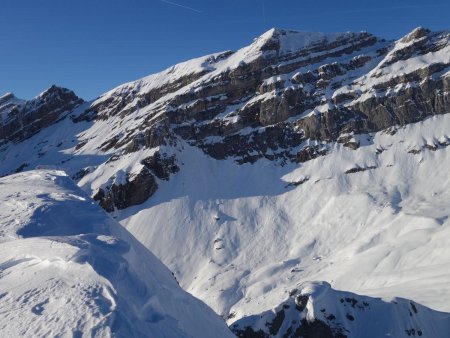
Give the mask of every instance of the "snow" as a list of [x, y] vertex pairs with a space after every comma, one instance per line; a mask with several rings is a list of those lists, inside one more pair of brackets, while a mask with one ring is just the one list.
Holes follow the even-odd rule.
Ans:
[[37, 170], [10, 176], [0, 179], [0, 329], [3, 336], [114, 337], [140, 337], [144, 336], [165, 337], [233, 337], [224, 322], [204, 304], [182, 290], [178, 285], [168, 269], [121, 226], [107, 215], [62, 172]]
[[[394, 136], [383, 132], [372, 135], [358, 135], [362, 146], [356, 151], [334, 144], [329, 155], [302, 164], [280, 167], [269, 161], [261, 160], [253, 164], [236, 165], [232, 160], [215, 161], [194, 148], [184, 145], [185, 150], [177, 155], [184, 164], [180, 172], [160, 188], [147, 203], [116, 213], [117, 219], [170, 267], [184, 288], [206, 302], [221, 315], [226, 316], [231, 312], [236, 312], [235, 320], [247, 315], [258, 313], [281, 303], [289, 290], [295, 287], [299, 281], [327, 280], [334, 288], [377, 297], [402, 297], [410, 299], [436, 310], [449, 312], [450, 284], [448, 241], [450, 235], [448, 169], [450, 164], [449, 147], [439, 146], [435, 152], [423, 147], [449, 137], [450, 115], [438, 115], [419, 123], [400, 128]], [[377, 168], [345, 175], [345, 171], [354, 167]], [[287, 185], [309, 176], [308, 181], [296, 187]], [[423, 150], [417, 156], [407, 152], [413, 147]], [[217, 251], [214, 241], [220, 239], [221, 249]], [[377, 149], [386, 149], [377, 156]], [[220, 215], [220, 220], [214, 220], [214, 215]], [[174, 250], [165, 250], [170, 245]]]
[[95, 102], [99, 103], [111, 96], [117, 95], [131, 90], [137, 92], [148, 92], [153, 89], [160, 88], [181, 78], [191, 76], [196, 74], [200, 74], [213, 70], [212, 65], [217, 57], [221, 57], [222, 53], [217, 53], [189, 60], [168, 68], [161, 72], [147, 76], [147, 77], [121, 85], [114, 89], [106, 93]]
[[335, 41], [340, 38], [341, 39], [351, 35], [353, 33], [340, 33], [326, 34], [318, 32], [311, 32], [290, 30], [288, 31], [281, 30], [277, 30], [273, 28], [262, 36], [273, 35], [276, 33], [280, 41], [280, 53], [285, 54], [292, 53], [304, 48], [309, 47], [321, 43], [331, 43]]
[[[397, 77], [406, 75], [429, 67], [435, 65], [447, 65], [447, 69], [450, 62], [450, 33], [443, 33], [437, 36], [432, 37], [431, 40], [442, 45], [439, 50], [430, 52], [422, 55], [418, 53], [404, 60], [400, 59], [393, 62], [393, 57], [397, 52], [410, 46], [420, 40], [426, 39], [426, 37], [411, 40], [408, 42], [404, 42], [409, 36], [414, 34], [415, 30], [412, 33], [394, 43], [389, 52], [369, 73], [361, 76], [350, 86], [344, 86], [338, 89], [333, 94], [333, 98], [340, 94], [352, 92], [355, 93], [363, 93], [358, 100], [351, 102], [353, 104], [358, 101], [363, 101], [373, 97], [387, 94], [378, 92], [373, 88], [380, 84], [386, 83]], [[445, 78], [446, 69], [440, 76]], [[397, 88], [399, 91], [401, 88]]]
[[[327, 280], [333, 288], [376, 297], [404, 297], [436, 310], [449, 312], [450, 286], [448, 241], [449, 233], [448, 181], [449, 147], [440, 146], [433, 152], [423, 146], [447, 142], [450, 138], [450, 115], [437, 115], [422, 122], [397, 129], [395, 136], [382, 132], [372, 135], [355, 135], [362, 147], [354, 151], [337, 144], [329, 146], [330, 154], [298, 166], [293, 164], [282, 167], [263, 159], [254, 164], [236, 165], [233, 160], [215, 161], [198, 149], [182, 143], [174, 150], [182, 169], [167, 182], [160, 182], [158, 192], [146, 203], [120, 212], [114, 215], [141, 242], [161, 259], [175, 274], [182, 287], [204, 301], [220, 315], [227, 316], [231, 312], [237, 312], [234, 320], [275, 307], [286, 299], [286, 294], [301, 281]], [[121, 170], [129, 173], [144, 158], [153, 154], [156, 149], [147, 149], [121, 156], [117, 161], [105, 163], [111, 155], [99, 153], [97, 148], [101, 143], [95, 137], [111, 126], [100, 120], [94, 124], [85, 122], [75, 124], [66, 119], [34, 136], [27, 142], [2, 147], [0, 158], [3, 170], [28, 163], [30, 168], [57, 163], [72, 176], [80, 167], [89, 167], [91, 172], [78, 183], [90, 195]], [[7, 203], [2, 203], [2, 209], [12, 204], [18, 213], [5, 212], [2, 218], [2, 238], [17, 238], [16, 229], [30, 210], [28, 198], [18, 199], [10, 195]], [[88, 143], [74, 155], [75, 140], [90, 139]], [[357, 167], [366, 168], [373, 166], [378, 168], [352, 174], [344, 174], [349, 169]], [[296, 187], [288, 184], [309, 176], [308, 181]], [[412, 149], [421, 149], [418, 155], [407, 153]]]
[[15, 107], [20, 106], [25, 104], [25, 100], [22, 100], [15, 97], [13, 93], [6, 93], [0, 97], [0, 125], [5, 125], [8, 121], [8, 115], [12, 110]]
[[[278, 314], [282, 313], [284, 315], [277, 317], [282, 319], [277, 334], [270, 336], [282, 337], [289, 333], [295, 332], [300, 325], [301, 320], [305, 320], [310, 323], [319, 320], [329, 326], [335, 334], [340, 333], [349, 338], [366, 337], [366, 338], [419, 336], [430, 337], [446, 337], [450, 331], [450, 314], [437, 312], [405, 299], [396, 298], [392, 299], [384, 299], [361, 296], [352, 293], [333, 290], [328, 283], [320, 283], [315, 282], [302, 284], [294, 295], [275, 308], [257, 315], [247, 317], [237, 321], [231, 325], [235, 329], [244, 330], [245, 327], [251, 327], [256, 331], [261, 330], [269, 335], [268, 323], [273, 323]], [[306, 297], [307, 302], [304, 310], [300, 311], [297, 307], [294, 299], [297, 295]]]
[[[11, 313], [7, 319], [0, 316], [0, 332], [7, 323], [10, 335], [48, 335], [55, 332], [111, 334], [113, 318], [124, 324], [119, 329], [128, 334], [127, 322], [137, 323], [135, 329], [175, 336], [187, 334], [197, 337], [226, 328], [206, 307], [181, 291], [168, 271], [147, 249], [153, 251], [173, 272], [183, 288], [204, 301], [223, 317], [235, 312], [234, 321], [274, 308], [286, 300], [289, 291], [308, 281], [328, 281], [333, 289], [389, 299], [400, 296], [436, 310], [450, 312], [450, 280], [449, 165], [450, 115], [437, 115], [417, 124], [395, 129], [395, 136], [384, 132], [368, 135], [352, 135], [362, 146], [353, 151], [335, 143], [325, 145], [330, 154], [300, 165], [288, 164], [284, 166], [263, 159], [253, 164], [236, 165], [233, 158], [217, 161], [179, 139], [176, 147], [145, 149], [123, 155], [123, 148], [101, 151], [103, 143], [115, 137], [120, 141], [141, 133], [144, 119], [154, 119], [170, 108], [169, 103], [178, 95], [201, 89], [204, 82], [256, 59], [274, 55], [260, 50], [278, 34], [281, 56], [323, 40], [332, 41], [341, 37], [290, 31], [286, 36], [280, 30], [271, 30], [246, 47], [232, 54], [220, 53], [188, 61], [151, 76], [117, 87], [96, 101], [85, 103], [70, 114], [76, 117], [92, 105], [109, 99], [135, 95], [128, 108], [134, 105], [138, 96], [190, 75], [198, 78], [142, 108], [93, 122], [73, 123], [68, 117], [43, 130], [25, 142], [0, 146], [0, 174], [5, 175], [20, 169], [51, 168], [65, 170], [70, 177], [84, 167], [88, 173], [78, 181], [79, 191], [63, 173], [39, 170], [0, 179], [0, 311]], [[266, 81], [289, 81], [297, 73], [305, 73], [325, 63], [345, 61], [360, 54], [374, 57], [366, 65], [334, 80], [343, 81], [340, 89], [315, 93], [328, 100], [341, 93], [354, 92], [363, 100], [374, 95], [392, 95], [418, 83], [412, 82], [382, 91], [370, 91], [375, 85], [436, 62], [450, 62], [448, 46], [439, 51], [402, 60], [386, 66], [386, 60], [376, 50], [390, 45], [391, 52], [406, 47], [400, 42], [380, 42], [349, 55], [329, 58]], [[166, 182], [158, 181], [159, 189], [146, 203], [112, 214], [148, 249], [144, 248], [114, 221], [99, 211], [89, 198], [101, 187], [115, 182], [119, 184], [142, 168], [140, 161], [158, 151], [174, 152], [181, 169]], [[233, 123], [239, 123], [238, 111], [244, 106], [275, 97], [275, 91], [249, 96], [231, 105], [215, 118]], [[94, 261], [106, 257], [111, 265], [126, 263], [133, 275], [125, 280], [100, 272]], [[289, 122], [333, 108], [327, 100], [322, 104], [291, 118]], [[155, 298], [133, 294], [142, 285], [155, 292]], [[263, 129], [250, 127], [235, 130], [242, 136]], [[223, 137], [204, 138], [203, 143], [220, 142]], [[196, 317], [212, 326], [195, 326]], [[345, 174], [355, 167], [368, 170]], [[186, 307], [180, 306], [176, 299], [186, 300]], [[448, 76], [448, 69], [433, 76]], [[25, 281], [18, 288], [15, 284], [22, 277]], [[57, 320], [61, 313], [69, 313], [63, 320]], [[125, 245], [132, 248], [124, 254]], [[171, 319], [178, 320], [178, 328]]]
[[[276, 56], [276, 52], [282, 55], [300, 51], [321, 42], [330, 43], [349, 36], [354, 33], [341, 33], [329, 34], [295, 31], [278, 30], [274, 28], [255, 39], [253, 43], [234, 52], [225, 52], [213, 54], [183, 62], [160, 72], [120, 86], [104, 94], [98, 99], [94, 101], [92, 105], [97, 105], [114, 97], [130, 95], [135, 98], [142, 96], [154, 90], [164, 88], [166, 84], [174, 83], [188, 76], [196, 75], [196, 79], [186, 84], [169, 91], [162, 97], [150, 103], [143, 109], [136, 109], [136, 98], [128, 103], [123, 110], [133, 109], [137, 114], [130, 114], [127, 119], [152, 115], [154, 121], [158, 118], [170, 100], [179, 95], [184, 94], [201, 89], [204, 83], [219, 76], [227, 71], [236, 69], [261, 58]], [[279, 41], [279, 50], [264, 50], [265, 46], [272, 40]]]

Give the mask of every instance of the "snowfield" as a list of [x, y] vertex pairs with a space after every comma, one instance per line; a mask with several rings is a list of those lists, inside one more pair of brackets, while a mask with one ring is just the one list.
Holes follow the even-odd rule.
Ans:
[[142, 205], [116, 212], [118, 220], [174, 272], [182, 287], [206, 302], [223, 317], [233, 314], [230, 321], [274, 307], [285, 299], [289, 291], [306, 281], [327, 280], [333, 288], [376, 297], [404, 297], [440, 311], [450, 312], [450, 220], [450, 177], [448, 173], [450, 166], [450, 115], [440, 115], [396, 130], [394, 135], [385, 132], [357, 136], [362, 146], [355, 151], [336, 143], [328, 154], [300, 165], [290, 164], [283, 166], [264, 160], [251, 164], [237, 165], [231, 160], [217, 161], [205, 155], [199, 150], [185, 145], [179, 156], [183, 165], [182, 170], [160, 188], [152, 198]]
[[233, 337], [223, 321], [204, 304], [182, 290], [168, 269], [121, 226], [107, 215], [62, 172], [37, 170], [0, 179], [0, 327], [2, 337], [86, 337]]

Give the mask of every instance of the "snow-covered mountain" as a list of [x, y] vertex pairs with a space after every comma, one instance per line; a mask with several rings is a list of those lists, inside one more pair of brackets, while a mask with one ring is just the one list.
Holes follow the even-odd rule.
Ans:
[[44, 128], [62, 119], [75, 108], [81, 104], [83, 100], [79, 98], [71, 91], [67, 89], [52, 86], [32, 100], [26, 101], [18, 99], [11, 93], [6, 94], [0, 98], [0, 114], [1, 118], [0, 141], [0, 145], [7, 141], [12, 141], [19, 142], [32, 136]]
[[231, 326], [238, 337], [307, 337], [334, 338], [357, 337], [446, 337], [450, 331], [449, 313], [438, 313], [413, 302], [403, 299], [395, 299], [387, 301], [381, 299], [361, 296], [346, 292], [333, 290], [328, 283], [306, 283], [301, 290], [294, 289], [288, 299], [276, 308], [257, 315], [242, 318]]
[[[169, 267], [183, 288], [209, 305], [242, 337], [294, 335], [303, 319], [322, 321], [335, 336], [360, 337], [369, 317], [383, 323], [379, 329], [394, 336], [446, 337], [450, 310], [449, 201], [450, 87], [450, 33], [418, 28], [396, 41], [387, 41], [367, 33], [324, 34], [272, 29], [241, 50], [217, 53], [178, 64], [162, 72], [120, 86], [87, 103], [68, 90], [52, 86], [46, 100], [41, 95], [30, 101], [17, 100], [10, 94], [0, 98], [3, 125], [0, 129], [0, 176], [40, 167], [66, 171], [78, 185]], [[301, 290], [308, 281], [325, 289], [327, 308], [285, 313], [286, 318], [297, 317], [295, 326], [283, 321], [283, 330], [272, 333], [269, 324], [283, 306], [293, 303], [296, 289]], [[351, 324], [335, 299], [353, 297], [361, 303], [370, 301], [375, 310], [361, 316], [353, 314]], [[424, 315], [409, 318], [410, 302]], [[332, 313], [336, 321], [327, 321], [324, 313]], [[412, 301], [398, 300], [398, 307], [392, 300], [395, 296]]]
[[221, 318], [204, 304], [181, 289], [168, 269], [121, 226], [107, 215], [62, 172], [39, 170], [13, 175], [0, 179], [0, 333], [6, 337], [46, 337], [50, 336], [73, 337], [196, 337], [233, 336]]

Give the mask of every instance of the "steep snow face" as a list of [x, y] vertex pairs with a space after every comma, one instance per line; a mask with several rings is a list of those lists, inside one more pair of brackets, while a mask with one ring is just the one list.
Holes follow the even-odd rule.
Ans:
[[299, 282], [314, 280], [327, 280], [334, 288], [374, 296], [409, 298], [437, 310], [449, 312], [450, 286], [448, 239], [450, 235], [449, 181], [448, 177], [450, 132], [450, 115], [446, 114], [387, 132], [354, 136], [361, 145], [356, 151], [335, 143], [328, 155], [297, 165], [280, 166], [268, 161], [239, 165], [229, 160], [215, 161], [197, 149], [186, 146], [179, 158], [183, 165], [179, 173], [161, 187], [147, 203], [117, 213], [118, 219], [138, 238], [169, 266], [185, 289], [204, 300], [220, 314], [233, 320], [279, 305]]
[[[433, 33], [423, 28], [417, 28], [404, 37], [396, 41], [393, 46], [385, 56], [381, 62], [369, 72], [354, 80], [350, 85], [340, 88], [333, 93], [334, 98], [338, 97], [343, 94], [351, 95], [359, 98], [355, 101], [363, 102], [371, 98], [379, 98], [385, 96], [395, 96], [411, 88], [425, 86], [430, 79], [447, 78], [450, 70], [450, 33], [446, 32], [439, 32]], [[433, 48], [427, 49], [433, 44]]]
[[111, 337], [233, 337], [224, 322], [203, 303], [181, 290], [168, 269], [123, 228], [108, 216], [66, 176], [62, 172], [37, 170], [0, 179], [0, 330], [3, 336], [49, 336], [70, 337], [74, 336]]
[[332, 43], [339, 39], [344, 39], [350, 36], [354, 35], [354, 33], [342, 33], [326, 34], [318, 32], [311, 32], [292, 30], [285, 30], [273, 28], [272, 29], [263, 34], [258, 38], [256, 39], [252, 46], [255, 46], [258, 50], [264, 49], [264, 45], [267, 45], [268, 41], [272, 40], [276, 41], [279, 45], [278, 53], [281, 55], [298, 52], [300, 50], [322, 44]]
[[138, 80], [121, 85], [110, 91], [104, 94], [93, 103], [98, 105], [114, 96], [126, 94], [132, 91], [134, 95], [141, 93], [147, 93], [155, 89], [158, 89], [182, 79], [187, 79], [200, 76], [215, 69], [214, 67], [215, 61], [228, 53], [226, 52], [222, 53], [217, 53], [197, 58], [180, 63], [169, 68], [159, 73], [153, 74]]
[[[245, 63], [251, 63], [257, 58], [270, 56], [269, 54], [277, 53], [282, 55], [297, 52], [308, 47], [321, 43], [325, 44], [333, 42], [340, 38], [343, 39], [354, 34], [352, 33], [346, 33], [326, 34], [314, 32], [305, 32], [290, 30], [282, 30], [273, 28], [263, 34], [254, 40], [252, 44], [240, 49], [235, 52], [227, 51], [208, 55], [183, 62], [173, 66], [159, 73], [153, 74], [144, 78], [121, 85], [110, 91], [104, 94], [94, 102], [94, 105], [99, 104], [109, 99], [114, 96], [127, 94], [132, 91], [134, 95], [148, 93], [155, 89], [162, 88], [168, 84], [172, 84], [182, 79], [186, 79], [198, 77], [202, 77], [200, 81], [204, 81], [217, 75], [225, 71], [234, 69]], [[212, 73], [203, 77], [206, 73]], [[183, 86], [191, 84], [187, 82]]]

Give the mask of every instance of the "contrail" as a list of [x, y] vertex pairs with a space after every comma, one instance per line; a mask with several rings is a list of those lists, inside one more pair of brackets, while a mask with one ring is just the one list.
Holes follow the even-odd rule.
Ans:
[[177, 3], [171, 1], [165, 0], [160, 0], [161, 2], [175, 6], [186, 9], [199, 13], [203, 13], [200, 10], [190, 7]]

